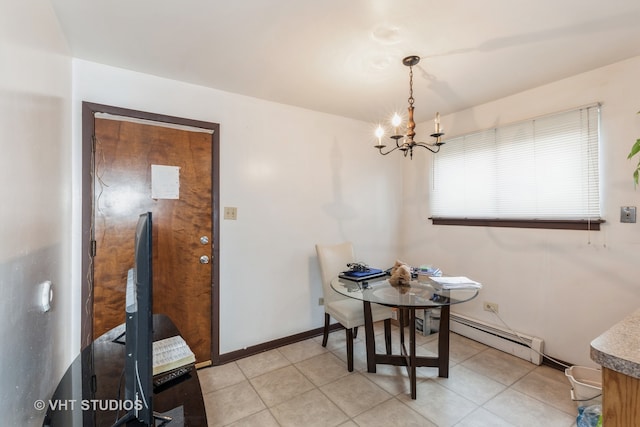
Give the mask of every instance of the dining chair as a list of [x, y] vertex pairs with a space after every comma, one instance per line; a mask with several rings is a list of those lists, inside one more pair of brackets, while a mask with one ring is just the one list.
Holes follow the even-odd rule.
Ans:
[[[331, 317], [338, 321], [346, 330], [347, 357], [348, 371], [353, 371], [353, 344], [354, 338], [357, 334], [357, 327], [365, 325], [363, 302], [340, 294], [332, 289], [330, 283], [339, 273], [348, 269], [347, 264], [355, 261], [353, 246], [351, 242], [346, 242], [334, 245], [315, 245], [320, 267], [324, 301], [325, 317], [322, 346], [326, 348], [328, 337]], [[385, 320], [385, 342], [387, 354], [391, 354], [390, 320], [392, 316], [392, 308], [372, 303], [371, 308], [373, 322]]]

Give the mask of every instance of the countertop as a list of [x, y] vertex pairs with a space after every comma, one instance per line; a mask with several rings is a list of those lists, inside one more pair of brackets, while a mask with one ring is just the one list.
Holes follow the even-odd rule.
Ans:
[[640, 310], [637, 310], [592, 341], [590, 355], [593, 361], [607, 368], [629, 376], [640, 379]]

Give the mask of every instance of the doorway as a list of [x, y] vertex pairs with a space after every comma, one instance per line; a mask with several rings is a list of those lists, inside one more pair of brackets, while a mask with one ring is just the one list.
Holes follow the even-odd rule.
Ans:
[[174, 322], [195, 354], [198, 365], [217, 364], [219, 360], [219, 258], [218, 254], [219, 232], [219, 124], [161, 115], [84, 102], [83, 107], [83, 219], [82, 348], [105, 332], [124, 322], [126, 273], [133, 263], [133, 232], [139, 213], [150, 211], [153, 215], [153, 275], [153, 312], [167, 314]]

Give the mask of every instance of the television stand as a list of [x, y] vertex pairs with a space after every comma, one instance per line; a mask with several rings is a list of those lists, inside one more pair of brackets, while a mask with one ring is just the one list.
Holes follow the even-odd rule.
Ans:
[[[58, 385], [52, 397], [43, 422], [43, 427], [110, 427], [115, 425], [126, 426], [143, 426], [127, 413], [132, 409], [124, 401], [121, 379], [124, 368], [125, 347], [121, 344], [112, 341], [124, 331], [124, 324], [107, 332], [85, 348], [68, 369]], [[152, 402], [155, 418], [162, 421], [155, 426], [173, 427], [172, 423], [162, 417], [170, 417], [169, 412], [181, 407], [184, 421], [182, 425], [186, 427], [207, 427], [206, 413], [197, 371], [193, 368], [190, 373], [183, 376], [179, 380], [154, 389]], [[156, 313], [153, 317], [153, 339], [157, 340], [179, 335], [179, 331], [168, 316]]]
[[[159, 424], [154, 422], [155, 427], [162, 427], [171, 422], [173, 418], [166, 416], [164, 416], [154, 411], [153, 416], [154, 420], [160, 421]], [[124, 416], [119, 419], [116, 423], [111, 426], [113, 427], [117, 427], [136, 420], [134, 412], [130, 411]]]

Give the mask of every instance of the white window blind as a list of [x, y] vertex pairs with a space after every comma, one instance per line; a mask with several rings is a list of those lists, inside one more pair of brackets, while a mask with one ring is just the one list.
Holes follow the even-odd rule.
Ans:
[[599, 104], [574, 110], [550, 115], [449, 139], [434, 159], [431, 205], [433, 218], [483, 218], [535, 220], [559, 219], [566, 220], [600, 219], [599, 176]]

